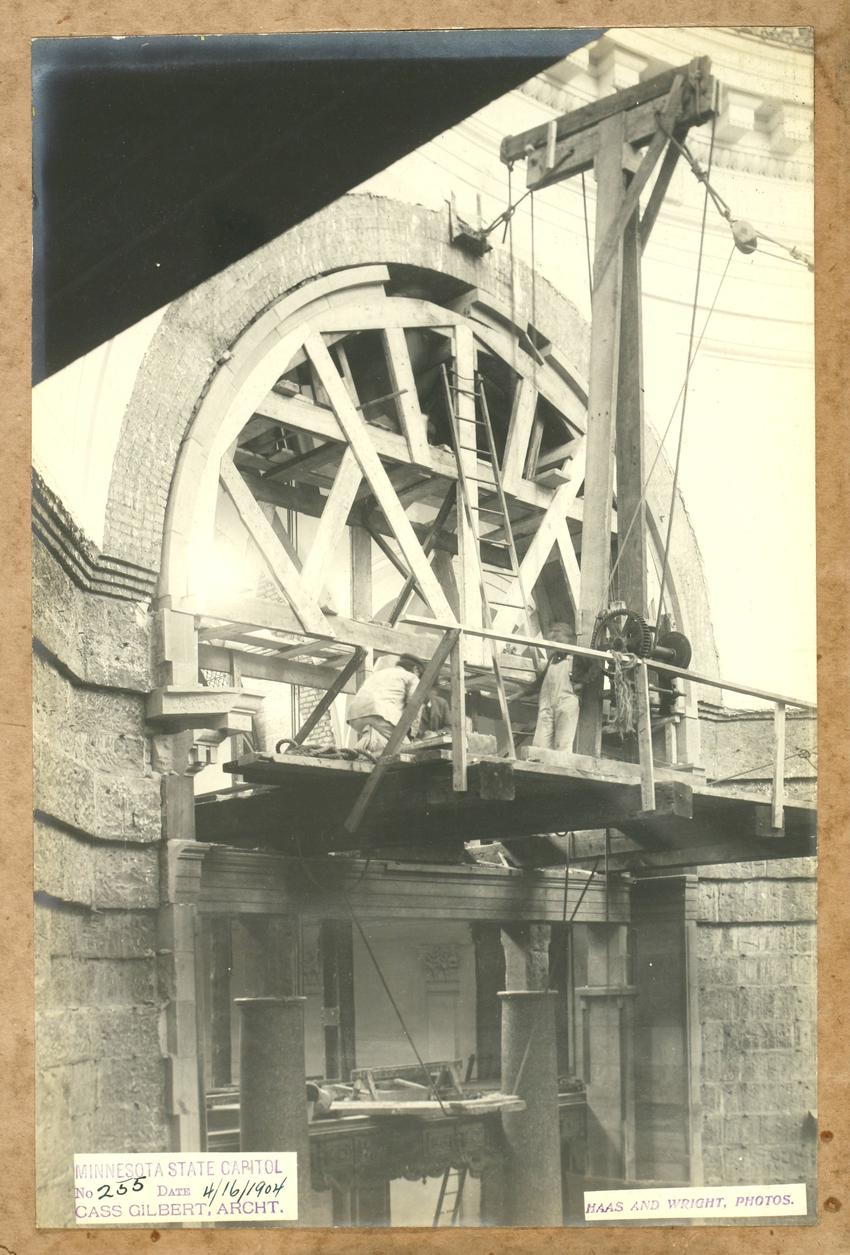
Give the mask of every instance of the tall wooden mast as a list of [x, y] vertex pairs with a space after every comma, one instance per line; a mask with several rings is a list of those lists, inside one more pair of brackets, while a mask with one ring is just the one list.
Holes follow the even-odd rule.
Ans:
[[[691, 128], [713, 117], [714, 86], [708, 58], [700, 58], [503, 141], [501, 155], [506, 164], [527, 158], [527, 187], [535, 191], [593, 168], [597, 178], [597, 208], [594, 253], [585, 489], [581, 563], [581, 604], [577, 624], [580, 644], [590, 645], [596, 618], [611, 600], [611, 533], [615, 466], [619, 555], [617, 574], [619, 598], [640, 615], [647, 615], [647, 542], [642, 496], [645, 482], [642, 377], [640, 260], [680, 153], [671, 136], [680, 142]], [[601, 677], [584, 692], [576, 749], [597, 756], [601, 748]], [[642, 215], [639, 199], [663, 153], [664, 158]]]

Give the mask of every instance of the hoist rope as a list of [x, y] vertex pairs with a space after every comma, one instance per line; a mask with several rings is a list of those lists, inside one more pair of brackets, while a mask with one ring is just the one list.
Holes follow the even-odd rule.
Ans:
[[[412, 1035], [407, 1026], [400, 1008], [390, 988], [349, 896], [349, 891], [342, 889], [341, 893], [353, 923], [359, 934], [383, 988], [399, 1022], [403, 1034], [411, 1048], [426, 1080], [429, 1089], [444, 1115], [450, 1114], [441, 1099], [435, 1084]], [[327, 892], [327, 886], [322, 884], [313, 874], [307, 863], [300, 846], [300, 841], [296, 835], [295, 841], [297, 854], [304, 873], [314, 886], [324, 896]], [[364, 869], [353, 888], [357, 888], [364, 879], [372, 858], [367, 858]]]
[[[712, 132], [708, 163], [708, 168], [704, 170], [685, 142], [680, 140], [665, 128], [669, 140], [684, 157], [696, 179], [703, 184], [720, 216], [732, 227], [735, 223], [730, 206], [710, 183], [710, 177], [716, 120], [716, 112], [712, 122]], [[757, 237], [775, 245], [789, 255], [790, 260], [805, 267], [813, 273], [814, 267], [812, 259], [796, 246], [790, 246], [772, 237], [755, 226], [753, 229]]]
[[690, 376], [693, 365], [693, 348], [700, 289], [710, 186], [709, 182], [712, 166], [716, 129], [716, 110], [712, 118], [711, 133], [705, 183], [705, 190], [700, 231], [698, 256], [688, 344], [687, 361], [683, 390], [681, 414], [665, 545], [662, 564], [656, 621], [656, 638], [660, 624], [663, 611], [665, 588], [682, 453], [689, 389]]

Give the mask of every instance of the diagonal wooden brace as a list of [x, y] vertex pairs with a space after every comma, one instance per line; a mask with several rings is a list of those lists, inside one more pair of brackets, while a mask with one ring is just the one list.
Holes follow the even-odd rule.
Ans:
[[671, 130], [681, 105], [685, 79], [683, 75], [676, 75], [663, 111], [659, 116], [657, 129], [645, 152], [640, 164], [624, 194], [618, 213], [596, 250], [593, 283], [597, 287], [613, 257], [619, 241], [628, 222], [639, 205], [639, 198], [661, 154], [668, 142]]
[[[331, 706], [336, 697], [344, 690], [346, 684], [359, 668], [366, 655], [366, 649], [358, 646], [331, 686], [324, 694], [299, 730], [291, 740], [296, 745], [301, 745], [319, 723]], [[279, 741], [275, 751], [280, 752], [280, 746], [285, 743]]]
[[427, 664], [419, 682], [367, 780], [355, 804], [343, 825], [346, 832], [352, 835], [356, 833], [373, 796], [380, 784], [393, 758], [413, 724], [420, 709], [431, 691], [442, 667], [458, 640], [460, 629], [453, 628], [446, 631], [433, 656]]

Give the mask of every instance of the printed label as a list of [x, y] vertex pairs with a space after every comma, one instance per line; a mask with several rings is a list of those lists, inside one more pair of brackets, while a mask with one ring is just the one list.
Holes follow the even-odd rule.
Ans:
[[717, 1187], [689, 1187], [588, 1191], [584, 1192], [585, 1220], [620, 1224], [628, 1220], [719, 1219], [747, 1216], [804, 1216], [807, 1212], [806, 1185], [799, 1183], [785, 1185]]
[[297, 1153], [189, 1153], [91, 1154], [74, 1155], [74, 1196], [76, 1223], [87, 1226], [134, 1224], [152, 1226], [180, 1221], [186, 1223], [263, 1222], [297, 1219]]

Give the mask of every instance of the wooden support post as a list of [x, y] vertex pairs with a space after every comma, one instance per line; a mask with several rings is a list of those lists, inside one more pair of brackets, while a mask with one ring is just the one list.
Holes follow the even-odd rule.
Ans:
[[357, 831], [372, 797], [380, 784], [393, 757], [403, 742], [421, 707], [431, 690], [442, 666], [458, 639], [460, 629], [452, 628], [446, 632], [424, 671], [400, 719], [389, 738], [381, 756], [369, 776], [355, 804], [343, 825], [346, 832], [352, 835]]
[[[607, 604], [610, 567], [615, 421], [619, 371], [622, 282], [622, 240], [620, 236], [613, 258], [593, 292], [588, 411], [582, 558], [581, 610], [578, 639], [580, 644], [589, 646], [597, 614]], [[618, 113], [599, 124], [599, 150], [596, 162], [597, 186], [597, 244], [601, 244], [610, 225], [616, 220], [624, 195], [623, 146], [625, 131], [624, 114]], [[601, 716], [602, 676], [585, 685], [577, 737], [577, 751], [598, 756], [601, 748]]]
[[643, 811], [654, 811], [656, 807], [656, 793], [649, 689], [648, 684], [648, 668], [646, 662], [642, 660], [637, 664], [636, 684], [637, 710], [638, 714], [637, 729], [639, 760], [641, 771], [641, 803]]
[[297, 745], [303, 744], [330, 708], [334, 700], [344, 689], [349, 679], [359, 671], [367, 651], [363, 648], [357, 647], [330, 688], [325, 692], [304, 723], [291, 739]]
[[645, 503], [642, 498], [645, 487], [645, 435], [643, 403], [641, 282], [638, 211], [636, 209], [627, 221], [623, 234], [623, 267], [618, 379], [616, 405], [616, 447], [618, 558], [616, 578], [616, 595], [632, 610], [644, 617], [648, 614]]
[[452, 783], [454, 792], [466, 792], [468, 785], [468, 764], [466, 726], [466, 698], [464, 657], [465, 639], [464, 634], [460, 632], [451, 655], [451, 723], [452, 745]]
[[320, 948], [323, 982], [323, 1021], [325, 1045], [325, 1077], [347, 1081], [356, 1065], [355, 1052], [355, 1021], [353, 955], [353, 932], [350, 920], [323, 920], [320, 929]]
[[776, 830], [784, 829], [786, 736], [785, 702], [777, 701], [774, 706], [774, 758], [771, 800], [772, 828]]

